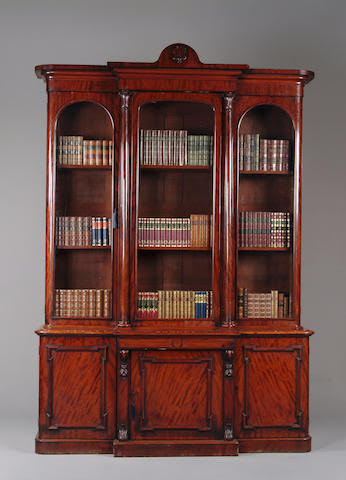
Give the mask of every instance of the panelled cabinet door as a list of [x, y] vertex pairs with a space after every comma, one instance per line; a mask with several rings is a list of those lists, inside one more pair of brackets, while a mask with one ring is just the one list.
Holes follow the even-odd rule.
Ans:
[[222, 399], [223, 387], [222, 356], [220, 352], [212, 351], [138, 351], [132, 353], [131, 370], [131, 439], [159, 438], [186, 439], [192, 438], [223, 439], [222, 422], [222, 412], [223, 404]]
[[307, 435], [308, 417], [308, 345], [306, 339], [293, 338], [289, 339], [263, 339], [256, 338], [238, 342], [235, 363], [235, 371], [237, 387], [235, 428], [238, 438], [303, 437]]
[[41, 391], [40, 414], [40, 438], [81, 439], [114, 439], [115, 409], [115, 390], [113, 386], [115, 379], [115, 342], [106, 337], [90, 337], [68, 338], [53, 336], [41, 338], [41, 350], [40, 354], [41, 368], [40, 387]]

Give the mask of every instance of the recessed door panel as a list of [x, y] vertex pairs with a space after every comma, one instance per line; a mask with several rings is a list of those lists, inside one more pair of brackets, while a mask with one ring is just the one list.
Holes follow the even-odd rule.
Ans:
[[240, 437], [275, 437], [285, 435], [285, 437], [302, 436], [307, 428], [307, 351], [305, 347], [305, 341], [300, 340], [296, 341], [281, 339], [276, 341], [267, 339], [253, 339], [253, 342], [247, 342], [237, 348], [235, 367], [237, 385], [236, 414], [235, 428]]
[[132, 360], [132, 438], [194, 438], [200, 436], [204, 438], [219, 438], [221, 429], [222, 397], [222, 361], [220, 352], [200, 351], [168, 351], [164, 352], [156, 351], [134, 352]]
[[86, 438], [93, 439], [114, 437], [114, 414], [115, 390], [113, 386], [115, 374], [115, 343], [107, 338], [103, 337], [90, 338], [86, 337], [78, 338], [49, 337], [41, 340], [41, 382], [40, 427], [41, 437], [52, 438]]

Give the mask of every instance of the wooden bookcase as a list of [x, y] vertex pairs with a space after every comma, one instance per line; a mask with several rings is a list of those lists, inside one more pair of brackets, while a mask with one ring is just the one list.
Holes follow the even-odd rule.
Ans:
[[302, 90], [314, 74], [304, 70], [262, 70], [243, 65], [202, 64], [195, 51], [185, 44], [174, 44], [164, 49], [156, 63], [109, 62], [106, 66], [70, 65], [44, 65], [36, 67], [36, 75], [46, 81], [48, 95], [47, 154], [46, 304], [44, 325], [37, 332], [40, 337], [40, 381], [39, 432], [36, 439], [37, 453], [112, 453], [117, 456], [198, 455], [236, 455], [240, 452], [309, 451], [312, 443], [308, 431], [308, 386], [309, 336], [314, 332], [302, 328], [300, 314]]

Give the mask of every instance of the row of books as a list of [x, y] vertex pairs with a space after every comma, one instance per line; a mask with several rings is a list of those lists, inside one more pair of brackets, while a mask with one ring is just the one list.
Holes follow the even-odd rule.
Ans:
[[111, 230], [111, 220], [106, 217], [89, 217], [64, 216], [56, 218], [56, 245], [61, 247], [74, 246], [110, 246]]
[[163, 290], [155, 292], [138, 292], [138, 298], [137, 319], [203, 319], [212, 317], [212, 291], [192, 291], [170, 290]]
[[239, 247], [261, 247], [284, 248], [290, 248], [291, 230], [290, 212], [253, 212], [247, 211], [245, 212], [239, 212], [239, 232], [238, 243]]
[[57, 156], [59, 165], [81, 165], [104, 166], [112, 166], [113, 150], [113, 141], [104, 139], [100, 140], [86, 140], [81, 136], [59, 136], [57, 144]]
[[212, 164], [213, 152], [213, 137], [209, 135], [188, 135], [187, 130], [140, 130], [140, 165], [165, 165], [186, 166], [190, 165], [201, 166], [207, 166]]
[[247, 288], [238, 288], [238, 318], [291, 318], [290, 294], [286, 292], [280, 292], [277, 290], [272, 290], [268, 293], [250, 293]]
[[55, 315], [58, 317], [80, 317], [84, 318], [97, 317], [111, 317], [111, 290], [107, 289], [55, 289]]
[[139, 247], [210, 247], [210, 233], [211, 215], [190, 214], [190, 218], [162, 218], [146, 217], [138, 219], [138, 243]]
[[244, 135], [240, 135], [239, 154], [239, 171], [283, 171], [289, 171], [289, 141], [284, 139], [260, 139], [260, 134], [248, 134]]

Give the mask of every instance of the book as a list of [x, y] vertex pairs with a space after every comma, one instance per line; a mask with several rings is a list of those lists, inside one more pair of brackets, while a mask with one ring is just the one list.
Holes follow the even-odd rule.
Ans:
[[56, 217], [56, 233], [55, 231], [56, 245], [59, 247], [87, 246], [109, 246], [110, 242], [111, 220], [106, 217], [78, 217], [71, 216], [67, 217]]
[[238, 147], [239, 153], [238, 158], [239, 170], [240, 172], [253, 171], [274, 171], [289, 172], [290, 141], [286, 139], [267, 139], [261, 138], [257, 132], [252, 134], [241, 134], [239, 137], [239, 143]]
[[107, 289], [56, 289], [54, 297], [54, 309], [56, 317], [69, 317], [88, 318], [92, 317], [99, 318], [109, 318], [111, 315], [111, 307], [110, 303], [111, 295], [111, 290]]
[[191, 214], [189, 218], [183, 218], [175, 217], [171, 218], [151, 217], [142, 217], [138, 218], [138, 237], [137, 239], [139, 247], [174, 247], [178, 248], [185, 247], [209, 247], [211, 244], [211, 236], [210, 232], [211, 224], [211, 215], [203, 215]]
[[165, 290], [160, 290], [156, 292], [138, 292], [137, 299], [137, 319], [203, 319], [210, 318], [212, 314], [212, 292], [208, 291]]
[[113, 148], [113, 141], [102, 139], [85, 139], [81, 136], [62, 135], [57, 138], [57, 145], [56, 149], [57, 153], [57, 163], [61, 166], [79, 166], [83, 165], [104, 166], [112, 166]]
[[290, 301], [290, 294], [287, 292], [281, 292], [277, 290], [272, 290], [269, 292], [248, 292], [248, 288], [240, 287], [238, 289], [238, 318], [273, 318], [271, 319], [280, 318], [290, 318], [291, 314], [289, 307]]
[[291, 221], [289, 212], [253, 212], [239, 212], [238, 227], [238, 246], [241, 248], [257, 248], [261, 247], [276, 248], [289, 248], [291, 245]]
[[158, 129], [146, 130], [141, 129], [139, 136], [139, 155], [140, 165], [165, 166], [186, 166], [190, 165], [201, 166], [205, 166], [212, 165], [213, 151], [213, 137], [210, 135], [188, 135], [187, 130], [156, 130]]

